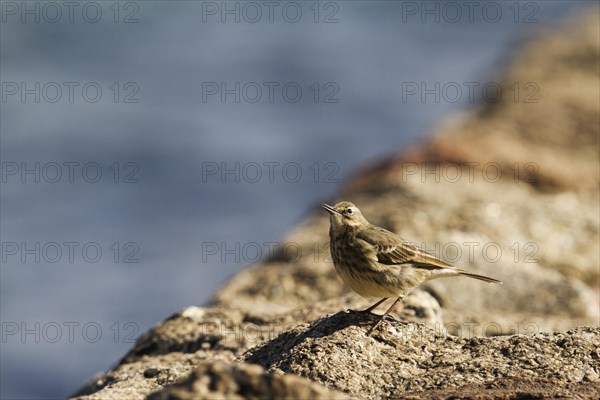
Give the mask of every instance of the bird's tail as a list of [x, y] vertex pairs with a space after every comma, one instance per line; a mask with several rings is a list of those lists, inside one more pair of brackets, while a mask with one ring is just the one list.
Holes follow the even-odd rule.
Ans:
[[471, 273], [464, 271], [459, 271], [459, 275], [464, 276], [465, 276], [483, 281], [490, 283], [499, 283], [501, 284], [502, 282], [496, 279], [488, 277], [481, 275]]

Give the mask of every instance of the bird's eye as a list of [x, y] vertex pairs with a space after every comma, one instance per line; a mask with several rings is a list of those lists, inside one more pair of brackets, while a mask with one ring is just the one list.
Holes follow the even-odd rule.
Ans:
[[351, 208], [347, 208], [346, 210], [346, 214], [350, 215], [353, 214], [354, 210]]

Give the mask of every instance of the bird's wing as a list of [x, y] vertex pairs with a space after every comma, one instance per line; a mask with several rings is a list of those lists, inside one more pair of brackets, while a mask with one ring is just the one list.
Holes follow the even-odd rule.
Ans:
[[372, 245], [379, 263], [389, 265], [393, 265], [410, 263], [419, 268], [430, 269], [441, 269], [451, 267], [451, 265], [422, 250], [414, 244], [405, 241], [395, 234], [382, 228], [372, 226], [368, 229], [361, 232], [357, 233], [356, 237]]

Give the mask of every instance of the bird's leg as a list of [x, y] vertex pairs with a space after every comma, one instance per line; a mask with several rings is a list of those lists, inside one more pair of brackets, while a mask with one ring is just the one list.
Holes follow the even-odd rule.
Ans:
[[396, 305], [396, 304], [404, 298], [404, 295], [400, 295], [388, 309], [379, 319], [369, 330], [366, 335], [370, 335], [376, 328], [385, 318], [392, 310]]
[[348, 310], [350, 311], [360, 313], [370, 313], [377, 307], [389, 298], [383, 298], [371, 306], [363, 310]]

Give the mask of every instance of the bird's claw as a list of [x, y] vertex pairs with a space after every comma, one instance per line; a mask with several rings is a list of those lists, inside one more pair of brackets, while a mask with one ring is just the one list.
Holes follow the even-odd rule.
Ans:
[[365, 313], [369, 314], [373, 314], [371, 309], [358, 310], [348, 309], [345, 311], [348, 313], [356, 313], [365, 314]]

